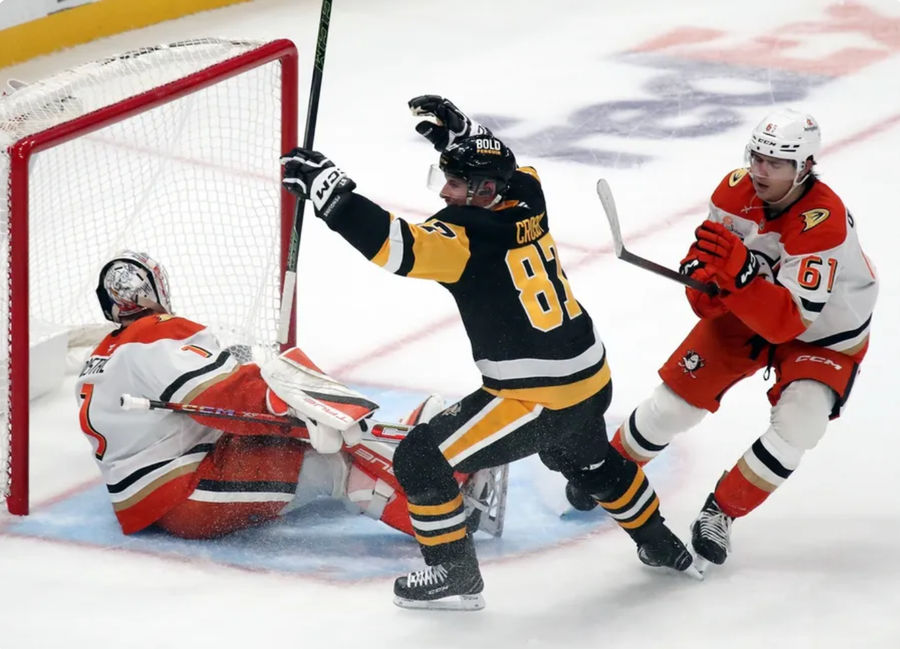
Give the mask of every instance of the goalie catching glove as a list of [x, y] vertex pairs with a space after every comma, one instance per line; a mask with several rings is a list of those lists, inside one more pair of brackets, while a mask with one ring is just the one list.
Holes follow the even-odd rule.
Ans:
[[490, 131], [479, 123], [473, 121], [463, 113], [449, 100], [437, 95], [422, 95], [409, 100], [408, 104], [413, 115], [427, 118], [416, 125], [416, 130], [433, 144], [435, 149], [441, 152], [457, 140], [465, 137], [481, 135], [491, 135]]
[[284, 167], [283, 186], [302, 201], [308, 199], [312, 201], [316, 215], [327, 222], [330, 218], [356, 187], [356, 183], [350, 178], [329, 159], [319, 152], [299, 147], [283, 155], [280, 161]]
[[361, 442], [362, 432], [359, 422], [370, 415], [378, 406], [360, 394], [325, 374], [297, 347], [288, 350], [261, 366], [260, 373], [269, 388], [267, 395], [267, 406], [273, 414], [290, 415], [303, 420], [307, 425], [311, 444], [319, 453], [334, 453], [340, 451], [343, 445], [353, 446]]

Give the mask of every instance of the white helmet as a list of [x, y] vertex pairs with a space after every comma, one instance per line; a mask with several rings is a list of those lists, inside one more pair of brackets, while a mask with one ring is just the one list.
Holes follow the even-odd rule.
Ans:
[[168, 277], [164, 268], [145, 253], [123, 250], [118, 253], [104, 265], [100, 272], [96, 292], [105, 317], [112, 322], [121, 323], [121, 318], [132, 316], [146, 310], [162, 313], [172, 313]]
[[812, 116], [790, 109], [778, 109], [767, 115], [753, 130], [746, 151], [748, 167], [750, 154], [754, 152], [776, 158], [795, 161], [796, 174], [793, 185], [797, 186], [805, 180], [808, 174], [804, 173], [804, 164], [808, 158], [812, 157], [814, 161], [821, 145], [821, 136], [819, 126]]

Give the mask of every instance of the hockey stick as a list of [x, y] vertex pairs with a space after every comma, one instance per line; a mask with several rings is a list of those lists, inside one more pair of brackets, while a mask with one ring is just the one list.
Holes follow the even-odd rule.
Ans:
[[[242, 411], [174, 402], [162, 401], [137, 397], [123, 393], [120, 398], [120, 406], [126, 410], [167, 410], [188, 415], [194, 415], [267, 424], [288, 428], [289, 427], [306, 429], [306, 424], [300, 419], [288, 416]], [[374, 421], [361, 420], [359, 424], [363, 431], [363, 439], [369, 441], [379, 441], [396, 444], [403, 439], [412, 426]], [[299, 436], [302, 439], [309, 440], [308, 434]]]
[[597, 182], [596, 190], [610, 225], [614, 243], [616, 256], [622, 260], [700, 291], [710, 296], [717, 296], [718, 288], [715, 284], [702, 282], [657, 263], [634, 254], [625, 248], [618, 219], [617, 211], [611, 190], [606, 180], [601, 178]]
[[[284, 276], [277, 342], [281, 344], [287, 344], [291, 321], [291, 317], [296, 291], [296, 279], [300, 241], [302, 230], [305, 205], [306, 201], [298, 199], [295, 203], [295, 211], [287, 262]], [[331, 0], [322, 0], [317, 40], [305, 129], [303, 146], [308, 149], [312, 148], [315, 132], [329, 27], [332, 2]]]
[[[303, 434], [290, 436], [305, 441], [310, 441], [305, 422], [297, 418], [266, 413], [251, 412], [142, 398], [123, 393], [120, 397], [120, 406], [126, 410], [165, 410], [186, 415], [194, 415], [267, 424], [288, 428], [298, 428], [303, 430]], [[463, 497], [469, 501], [471, 506], [481, 511], [478, 528], [495, 537], [500, 537], [503, 531], [508, 487], [508, 465], [491, 468], [491, 482], [487, 485], [488, 491], [485, 502], [478, 494], [467, 494]], [[359, 445], [349, 446], [345, 444], [343, 449], [355, 457], [395, 489], [401, 489], [388, 459], [379, 455], [377, 450]], [[414, 426], [363, 420], [358, 423], [363, 430], [362, 440], [398, 444]]]

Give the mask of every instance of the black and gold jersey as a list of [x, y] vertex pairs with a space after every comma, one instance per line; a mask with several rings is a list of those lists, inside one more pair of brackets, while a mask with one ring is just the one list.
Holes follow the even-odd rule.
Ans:
[[472, 347], [473, 356], [488, 391], [499, 396], [537, 402], [553, 409], [568, 407], [596, 393], [610, 381], [604, 347], [596, 333], [590, 317], [574, 296], [559, 259], [558, 249], [549, 230], [545, 201], [536, 171], [529, 167], [517, 169], [501, 202], [490, 209], [470, 206], [448, 206], [421, 224], [413, 224], [394, 216], [364, 197], [355, 193], [329, 221], [329, 225], [374, 263], [395, 274], [438, 281], [453, 295]]

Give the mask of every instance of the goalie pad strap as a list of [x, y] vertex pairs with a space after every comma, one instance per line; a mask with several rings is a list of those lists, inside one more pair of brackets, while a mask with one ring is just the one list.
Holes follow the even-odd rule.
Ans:
[[386, 482], [379, 478], [375, 480], [372, 489], [363, 489], [350, 492], [347, 497], [351, 501], [358, 505], [362, 509], [362, 513], [376, 520], [380, 520], [388, 503], [395, 492], [394, 488]]

